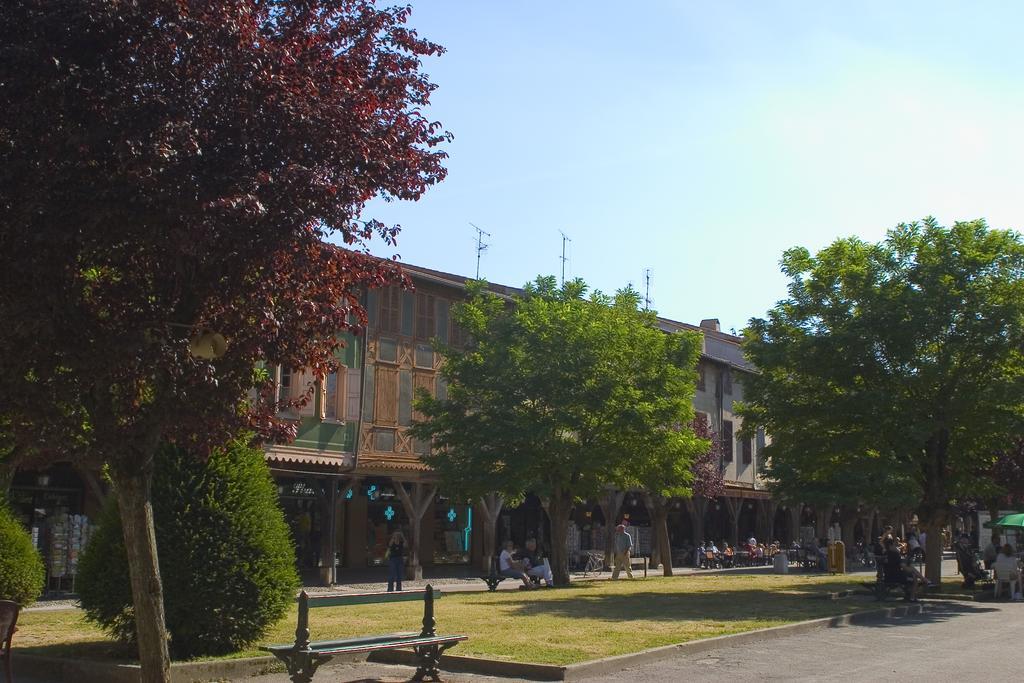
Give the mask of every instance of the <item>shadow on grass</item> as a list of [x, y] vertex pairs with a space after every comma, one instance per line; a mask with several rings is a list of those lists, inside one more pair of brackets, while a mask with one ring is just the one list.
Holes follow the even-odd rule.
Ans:
[[48, 645], [37, 645], [22, 647], [17, 647], [17, 637], [15, 637], [13, 645], [15, 659], [19, 654], [43, 656], [57, 658], [64, 658], [83, 659], [121, 664], [128, 664], [137, 663], [137, 651], [133, 648], [114, 641], [93, 641], [66, 643], [59, 643]]
[[[759, 620], [792, 622], [831, 616], [849, 612], [868, 611], [905, 604], [901, 601], [879, 602], [868, 596], [852, 596], [841, 601], [815, 600], [825, 592], [851, 587], [845, 584], [813, 584], [787, 587], [784, 592], [749, 589], [740, 590], [732, 589], [686, 592], [663, 592], [648, 590], [626, 593], [598, 593], [571, 588], [560, 589], [556, 595], [509, 606], [514, 616], [547, 616], [621, 623], [628, 622], [715, 621], [719, 622]], [[934, 619], [947, 619], [958, 614], [990, 610], [967, 604], [942, 603], [942, 608], [935, 614]]]

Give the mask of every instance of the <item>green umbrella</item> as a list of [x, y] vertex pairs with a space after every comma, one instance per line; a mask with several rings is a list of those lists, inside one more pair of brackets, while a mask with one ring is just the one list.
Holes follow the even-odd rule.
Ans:
[[992, 525], [993, 527], [1012, 528], [1024, 528], [1024, 513], [1014, 513], [1005, 516], [996, 521]]

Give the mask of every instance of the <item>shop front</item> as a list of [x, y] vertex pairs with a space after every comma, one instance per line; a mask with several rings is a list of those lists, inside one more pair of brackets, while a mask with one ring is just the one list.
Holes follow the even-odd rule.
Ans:
[[454, 503], [440, 496], [433, 506], [432, 543], [432, 560], [434, 565], [468, 565], [471, 561], [473, 529], [473, 513], [472, 506]]
[[[41, 470], [20, 469], [13, 477], [8, 495], [10, 506], [15, 516], [29, 532], [33, 543], [43, 558], [46, 571], [46, 592], [51, 593], [74, 592], [80, 554], [85, 547], [94, 529], [94, 523], [101, 509], [104, 492], [96, 474], [83, 475], [69, 464], [63, 463]], [[87, 476], [93, 477], [91, 482], [86, 481]]]

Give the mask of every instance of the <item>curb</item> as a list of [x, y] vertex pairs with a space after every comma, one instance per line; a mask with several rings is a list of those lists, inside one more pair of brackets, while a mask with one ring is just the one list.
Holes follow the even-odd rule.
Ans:
[[[439, 665], [444, 671], [541, 681], [576, 680], [599, 674], [607, 674], [682, 654], [695, 654], [727, 646], [741, 645], [750, 642], [774, 639], [829, 628], [921, 614], [927, 608], [923, 603], [851, 613], [761, 629], [662, 646], [632, 653], [563, 666], [513, 662], [444, 654]], [[367, 661], [415, 666], [415, 654], [407, 651], [390, 650], [372, 653]]]
[[[53, 683], [140, 683], [141, 671], [139, 664], [127, 664], [54, 657], [20, 652], [14, 648], [11, 666], [19, 676], [33, 677]], [[242, 678], [285, 670], [283, 665], [271, 656], [229, 660], [171, 663], [171, 679], [173, 683], [196, 683], [202, 681]]]

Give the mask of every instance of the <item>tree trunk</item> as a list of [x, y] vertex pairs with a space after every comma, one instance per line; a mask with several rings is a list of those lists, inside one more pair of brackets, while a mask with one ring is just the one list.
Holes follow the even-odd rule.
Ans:
[[607, 568], [611, 569], [613, 560], [612, 555], [616, 523], [626, 492], [612, 489], [607, 491], [598, 501], [605, 521], [604, 536], [604, 563]]
[[436, 486], [417, 482], [412, 484], [412, 495], [404, 488], [404, 483], [396, 482], [395, 490], [401, 501], [409, 519], [411, 532], [410, 547], [408, 555], [409, 561], [406, 567], [406, 578], [410, 580], [417, 580], [422, 579], [422, 568], [420, 556], [420, 544], [422, 533], [422, 521], [434, 499], [437, 490]]
[[137, 469], [126, 469], [111, 467], [110, 474], [113, 481], [120, 510], [122, 527], [129, 567], [134, 611], [137, 631], [142, 683], [170, 683], [170, 664], [167, 633], [164, 616], [162, 585], [160, 577], [151, 498], [151, 489], [153, 470], [151, 465]]
[[[658, 558], [662, 564], [664, 576], [673, 576], [671, 547], [667, 521], [668, 517], [668, 502], [666, 498], [661, 496], [655, 496], [645, 493], [644, 500], [650, 514], [652, 523], [652, 530], [655, 536], [655, 547]], [[652, 557], [651, 567], [657, 567]]]
[[940, 429], [928, 439], [926, 450], [927, 458], [924, 469], [925, 481], [925, 489], [921, 507], [927, 535], [925, 552], [926, 556], [926, 578], [933, 583], [941, 585], [942, 547], [942, 529], [946, 522], [950, 508], [945, 476], [950, 436], [948, 430]]
[[478, 507], [482, 521], [483, 543], [481, 558], [481, 569], [485, 572], [491, 572], [493, 560], [496, 551], [496, 525], [505, 500], [500, 494], [490, 493], [480, 499]]
[[569, 569], [569, 557], [567, 543], [567, 531], [570, 518], [574, 505], [571, 495], [557, 489], [552, 495], [543, 501], [544, 508], [549, 518], [551, 529], [551, 568], [556, 586], [566, 586], [570, 584]]

